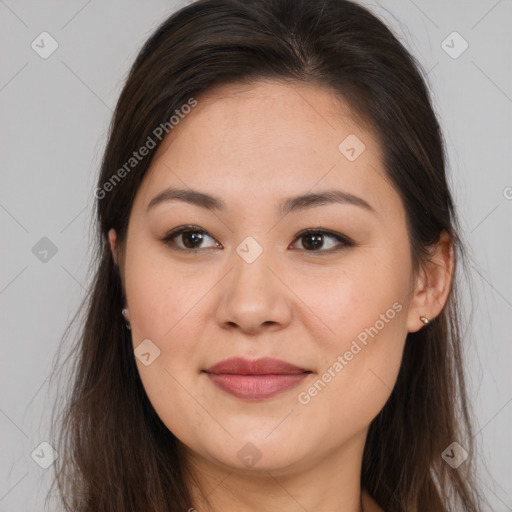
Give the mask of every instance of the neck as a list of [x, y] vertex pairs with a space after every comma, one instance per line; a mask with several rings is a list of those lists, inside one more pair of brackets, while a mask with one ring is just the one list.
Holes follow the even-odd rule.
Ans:
[[319, 512], [331, 512], [335, 510], [345, 512], [371, 512], [376, 509], [370, 506], [370, 498], [366, 493], [362, 496], [360, 484], [361, 464], [366, 432], [362, 432], [342, 446], [324, 453], [320, 451], [306, 460], [297, 461], [286, 467], [267, 467], [263, 465], [263, 459], [253, 468], [244, 470], [220, 464], [184, 448], [186, 465], [194, 476], [187, 481], [193, 501], [193, 508], [199, 512], [233, 510], [240, 512], [263, 512], [276, 510], [276, 504], [281, 512], [294, 512], [301, 509]]

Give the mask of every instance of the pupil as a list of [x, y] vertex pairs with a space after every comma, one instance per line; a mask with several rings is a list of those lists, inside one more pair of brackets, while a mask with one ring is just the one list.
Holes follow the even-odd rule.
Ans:
[[184, 245], [188, 248], [194, 248], [195, 246], [194, 244], [201, 241], [202, 239], [202, 234], [195, 232], [188, 231], [190, 232], [184, 232], [184, 241], [185, 239]]
[[304, 243], [304, 247], [307, 249], [308, 248], [318, 248], [322, 243], [323, 239], [321, 234], [307, 234], [309, 235], [305, 235], [304, 239], [308, 240], [308, 242]]

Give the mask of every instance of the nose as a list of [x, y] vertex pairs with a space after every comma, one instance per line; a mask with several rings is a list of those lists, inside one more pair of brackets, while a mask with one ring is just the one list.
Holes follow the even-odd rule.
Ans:
[[232, 269], [223, 281], [219, 303], [216, 312], [217, 323], [224, 329], [231, 330], [240, 330], [247, 334], [255, 334], [283, 329], [290, 323], [292, 316], [292, 305], [293, 293], [286, 285], [286, 277], [278, 265], [268, 257], [269, 251], [264, 250], [261, 255], [252, 262], [248, 262], [235, 251], [232, 256]]

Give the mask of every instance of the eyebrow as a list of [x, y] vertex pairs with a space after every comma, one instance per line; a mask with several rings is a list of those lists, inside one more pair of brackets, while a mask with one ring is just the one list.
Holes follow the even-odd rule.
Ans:
[[[329, 190], [316, 193], [307, 194], [289, 198], [283, 201], [279, 206], [279, 210], [283, 216], [289, 213], [296, 212], [315, 207], [334, 203], [354, 205], [375, 213], [375, 209], [366, 201], [360, 197], [347, 192], [336, 190]], [[162, 203], [175, 200], [181, 201], [212, 211], [223, 211], [227, 210], [227, 205], [222, 199], [212, 196], [206, 193], [191, 189], [182, 189], [169, 187], [155, 196], [148, 204], [147, 211]]]

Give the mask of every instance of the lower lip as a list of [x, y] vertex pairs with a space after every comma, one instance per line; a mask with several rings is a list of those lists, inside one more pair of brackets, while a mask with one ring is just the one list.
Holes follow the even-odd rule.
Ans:
[[248, 399], [262, 399], [271, 397], [296, 386], [310, 373], [303, 373], [294, 374], [279, 374], [257, 375], [223, 374], [207, 374], [212, 381], [216, 385], [221, 389], [239, 398]]

